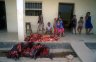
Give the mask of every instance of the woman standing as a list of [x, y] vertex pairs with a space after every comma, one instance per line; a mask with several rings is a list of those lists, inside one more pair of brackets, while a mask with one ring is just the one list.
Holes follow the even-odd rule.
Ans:
[[86, 34], [90, 34], [91, 30], [92, 30], [93, 26], [91, 22], [91, 19], [90, 12], [87, 12], [85, 18], [85, 24]]
[[41, 14], [38, 19], [38, 25], [37, 32], [38, 34], [41, 30], [43, 34], [44, 32], [44, 27], [43, 16]]

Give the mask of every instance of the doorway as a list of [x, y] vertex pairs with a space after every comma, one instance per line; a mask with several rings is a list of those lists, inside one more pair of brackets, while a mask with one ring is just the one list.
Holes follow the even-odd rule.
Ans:
[[7, 26], [6, 19], [6, 13], [5, 9], [6, 11], [5, 6], [5, 1], [0, 1], [0, 31], [3, 30], [7, 30]]
[[71, 28], [71, 22], [74, 11], [74, 4], [72, 3], [73, 4], [69, 3], [59, 3], [59, 12], [58, 16], [61, 18], [62, 18], [64, 25], [65, 32], [71, 32], [72, 31]]

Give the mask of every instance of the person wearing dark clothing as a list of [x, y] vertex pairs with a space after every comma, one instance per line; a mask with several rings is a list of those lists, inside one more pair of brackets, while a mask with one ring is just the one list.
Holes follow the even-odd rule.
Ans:
[[72, 30], [74, 30], [76, 35], [76, 31], [77, 21], [76, 15], [73, 15], [72, 22], [71, 26], [72, 24]]

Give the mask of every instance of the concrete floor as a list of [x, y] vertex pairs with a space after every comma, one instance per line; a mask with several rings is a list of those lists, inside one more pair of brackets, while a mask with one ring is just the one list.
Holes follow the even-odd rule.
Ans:
[[0, 31], [0, 42], [17, 42], [18, 40], [18, 33], [9, 33], [5, 31]]
[[[57, 42], [55, 43], [63, 43], [61, 42], [66, 43], [66, 42], [69, 43], [74, 41], [77, 42], [87, 42], [96, 43], [96, 35], [94, 34], [88, 35], [84, 34], [78, 35], [80, 34], [75, 34], [77, 35], [70, 33], [65, 33], [65, 36], [59, 39], [59, 41], [55, 41], [51, 43]], [[18, 33], [10, 33], [4, 32], [0, 32], [0, 42], [18, 42]], [[48, 43], [50, 43], [49, 41]]]
[[[79, 42], [90, 43], [96, 43], [96, 35], [94, 34], [89, 35], [83, 34], [79, 35], [79, 34], [74, 35], [76, 34], [66, 33], [64, 34], [66, 35], [58, 40], [60, 41], [48, 42], [45, 43], [68, 43], [77, 42], [75, 43], [79, 44]], [[48, 61], [46, 62], [67, 62], [66, 58], [57, 58], [59, 59], [55, 58], [54, 59], [53, 61], [47, 58], [48, 59], [44, 58], [40, 59], [36, 60], [37, 61], [27, 58], [22, 58], [18, 61], [13, 61], [15, 60], [8, 59], [4, 57], [0, 57], [0, 62], [42, 62], [43, 61], [44, 62]], [[0, 42], [18, 42], [18, 34], [16, 33], [10, 33], [4, 32], [0, 32]], [[78, 58], [80, 57], [76, 58], [71, 62], [83, 62]], [[77, 50], [79, 48], [78, 46]], [[81, 52], [80, 54], [82, 54]], [[75, 47], [76, 47], [76, 46], [75, 45]], [[4, 61], [4, 59], [5, 59], [5, 60]], [[8, 60], [9, 61], [7, 61], [7, 60]]]
[[[64, 38], [61, 38], [61, 40], [62, 42], [69, 42], [69, 43], [73, 41], [75, 41], [75, 42], [91, 42], [91, 43], [96, 43], [96, 35], [92, 34], [91, 35], [81, 34], [81, 35], [77, 34], [76, 35], [75, 34], [71, 34], [69, 33], [69, 34], [65, 34], [65, 37]], [[63, 41], [62, 40], [63, 40]]]

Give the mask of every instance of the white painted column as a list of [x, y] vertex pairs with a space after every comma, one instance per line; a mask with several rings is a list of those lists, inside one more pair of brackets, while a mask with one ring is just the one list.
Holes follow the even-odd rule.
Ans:
[[24, 39], [24, 35], [25, 31], [24, 33], [25, 30], [24, 27], [25, 29], [24, 25], [25, 27], [24, 22], [24, 18], [25, 12], [24, 14], [25, 6], [25, 2], [24, 4], [25, 0], [16, 0], [17, 8], [17, 16], [18, 28], [18, 37], [19, 41], [23, 41]]

